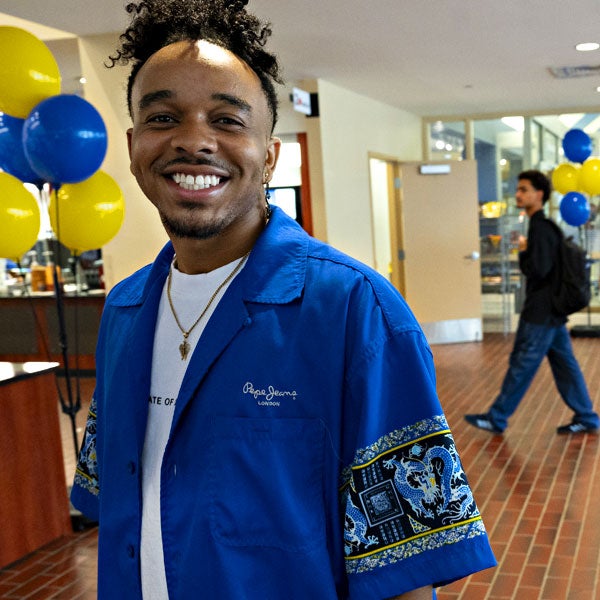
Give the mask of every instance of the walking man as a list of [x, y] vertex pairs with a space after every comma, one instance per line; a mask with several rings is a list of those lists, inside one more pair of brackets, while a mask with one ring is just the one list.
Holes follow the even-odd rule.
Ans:
[[529, 170], [519, 174], [516, 196], [516, 206], [525, 211], [530, 220], [527, 238], [522, 237], [519, 242], [519, 266], [526, 278], [526, 296], [509, 361], [509, 366], [499, 394], [486, 414], [465, 414], [466, 421], [476, 427], [495, 433], [502, 433], [507, 426], [509, 417], [514, 413], [527, 390], [544, 357], [548, 358], [557, 388], [563, 400], [574, 413], [572, 421], [557, 428], [558, 434], [597, 433], [600, 420], [594, 409], [581, 371], [573, 352], [568, 331], [565, 325], [567, 317], [553, 311], [551, 302], [554, 270], [558, 257], [560, 237], [553, 224], [544, 215], [543, 207], [550, 195], [550, 183], [547, 177], [539, 171]]

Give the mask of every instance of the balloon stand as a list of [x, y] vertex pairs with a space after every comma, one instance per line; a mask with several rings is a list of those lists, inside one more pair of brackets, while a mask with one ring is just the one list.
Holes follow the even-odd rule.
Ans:
[[[63, 359], [63, 368], [66, 391], [66, 398], [61, 394], [59, 398], [62, 410], [70, 419], [74, 445], [75, 457], [77, 458], [79, 450], [79, 446], [76, 428], [76, 415], [81, 407], [79, 376], [78, 370], [76, 370], [76, 383], [77, 395], [74, 399], [71, 370], [69, 363], [66, 323], [65, 319], [62, 287], [58, 270], [58, 267], [54, 261], [53, 268], [53, 275], [59, 332], [59, 343]], [[75, 331], [78, 332], [77, 315], [77, 310], [74, 315], [76, 316]]]
[[[55, 260], [52, 267], [56, 302], [57, 316], [59, 328], [59, 340], [63, 361], [63, 369], [66, 392], [66, 399], [57, 384], [59, 399], [62, 412], [68, 416], [70, 420], [76, 462], [77, 461], [79, 450], [76, 422], [76, 416], [81, 408], [81, 396], [80, 377], [78, 365], [78, 334], [79, 330], [78, 321], [78, 313], [76, 307], [74, 314], [75, 346], [74, 350], [76, 363], [74, 378], [70, 366], [68, 340], [63, 299], [63, 293], [61, 278], [58, 267]], [[73, 531], [78, 532], [97, 525], [95, 521], [89, 519], [70, 504], [70, 518]], [[69, 259], [69, 263], [75, 274], [77, 272], [78, 258], [74, 252]], [[54, 256], [58, 257], [58, 240], [54, 239]], [[71, 487], [68, 491], [70, 497]]]
[[[590, 157], [594, 148], [594, 142], [585, 131], [576, 128], [568, 131], [562, 141], [565, 158], [572, 163], [563, 163], [556, 166], [552, 173], [552, 184], [555, 190], [564, 195], [561, 200], [559, 208], [561, 216], [567, 224], [579, 228], [580, 246], [586, 249], [588, 259], [592, 264], [590, 241], [590, 231], [600, 208], [598, 205], [593, 206], [590, 199], [600, 194], [600, 157]], [[588, 305], [587, 312], [587, 324], [579, 324], [571, 327], [570, 334], [574, 337], [600, 337], [600, 325], [593, 325], [591, 321], [592, 317], [592, 309]], [[585, 234], [585, 244], [581, 243]]]
[[[74, 392], [67, 342], [60, 254], [60, 244], [74, 253], [69, 263], [75, 278], [75, 294], [82, 290], [83, 280], [79, 277], [80, 257], [83, 252], [98, 250], [116, 234], [123, 221], [124, 201], [119, 187], [109, 175], [99, 170], [107, 153], [107, 128], [97, 109], [78, 94], [61, 94], [61, 75], [55, 58], [45, 43], [26, 30], [10, 26], [0, 26], [0, 169], [0, 257], [14, 259], [19, 267], [19, 289], [15, 285], [11, 290], [32, 299], [31, 293], [53, 292], [55, 296], [66, 393], [62, 390], [57, 377], [56, 386], [62, 410], [71, 420], [76, 457], [79, 449], [76, 431], [75, 417], [80, 408], [79, 352], [76, 348], [76, 396]], [[44, 244], [44, 268], [35, 260], [29, 269], [30, 285], [25, 282], [25, 272], [20, 265], [19, 260], [40, 241], [40, 227]], [[24, 183], [34, 185], [40, 194], [38, 199], [25, 187]], [[75, 311], [75, 342], [78, 346], [79, 330]], [[0, 268], [0, 275], [4, 284], [4, 271]], [[52, 188], [53, 198], [48, 197]]]

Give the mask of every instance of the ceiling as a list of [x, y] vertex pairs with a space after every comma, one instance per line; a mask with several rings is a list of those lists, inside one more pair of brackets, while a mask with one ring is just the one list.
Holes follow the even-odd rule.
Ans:
[[[300, 3], [281, 0], [250, 0], [250, 10], [273, 23], [273, 36], [269, 47], [279, 55], [287, 81], [322, 78], [342, 87], [422, 116], [479, 114], [488, 113], [598, 112], [600, 105], [600, 50], [581, 54], [573, 48], [577, 42], [600, 41], [600, 3], [596, 0], [578, 0], [574, 3], [543, 0], [330, 0], [304, 0]], [[129, 20], [122, 0], [0, 0], [0, 24], [12, 24], [5, 15], [25, 19], [74, 35], [88, 35], [121, 31]], [[48, 43], [59, 64], [65, 86], [77, 73], [64, 73], [63, 56], [70, 44], [61, 32], [33, 33]], [[564, 79], [554, 77], [548, 68], [582, 67], [587, 76]], [[69, 71], [78, 68], [71, 63]]]

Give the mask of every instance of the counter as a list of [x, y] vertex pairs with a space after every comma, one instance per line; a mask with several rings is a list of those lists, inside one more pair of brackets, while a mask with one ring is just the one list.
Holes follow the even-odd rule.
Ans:
[[58, 405], [54, 372], [59, 364], [55, 362], [19, 363], [0, 362], [0, 569], [14, 562], [55, 539], [72, 532], [63, 458]]
[[[62, 349], [60, 342], [58, 314], [56, 299], [53, 293], [36, 293], [29, 296], [0, 297], [0, 360], [20, 362], [31, 361], [56, 361], [63, 364]], [[67, 334], [67, 345], [70, 369], [93, 372], [95, 368], [94, 354], [98, 331], [105, 298], [104, 293], [72, 296], [68, 295], [63, 296], [63, 303]]]

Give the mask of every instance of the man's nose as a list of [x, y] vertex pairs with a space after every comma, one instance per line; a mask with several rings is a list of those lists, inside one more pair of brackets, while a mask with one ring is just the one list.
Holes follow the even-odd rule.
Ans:
[[191, 155], [204, 154], [211, 154], [216, 152], [218, 147], [216, 132], [205, 119], [194, 119], [179, 123], [177, 127], [173, 130], [173, 135], [171, 139], [172, 146], [177, 150]]

